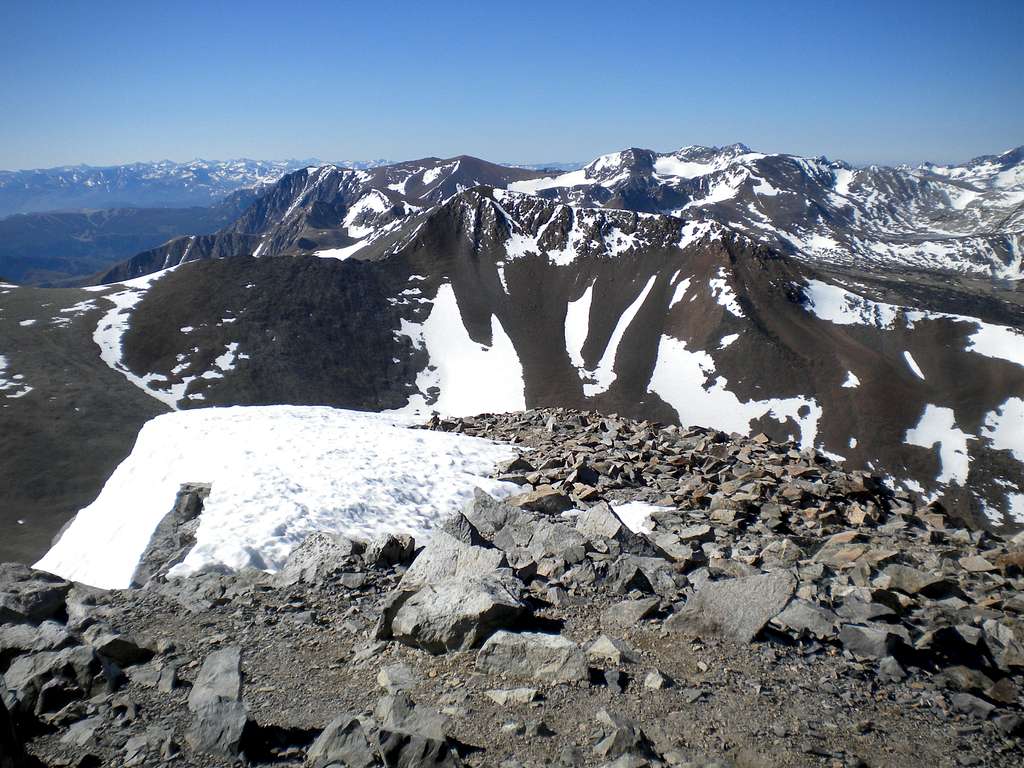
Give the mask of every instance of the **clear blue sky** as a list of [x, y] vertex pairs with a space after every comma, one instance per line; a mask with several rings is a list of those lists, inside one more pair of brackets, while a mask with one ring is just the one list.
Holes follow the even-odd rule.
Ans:
[[108, 164], [155, 159], [316, 157], [333, 160], [472, 154], [494, 160], [530, 162], [583, 160], [630, 145], [668, 150], [689, 144], [746, 143], [760, 150], [827, 156], [856, 162], [958, 161], [1024, 144], [1024, 1], [780, 0], [776, 2], [511, 1], [205, 2], [0, 0], [0, 169], [77, 163]]

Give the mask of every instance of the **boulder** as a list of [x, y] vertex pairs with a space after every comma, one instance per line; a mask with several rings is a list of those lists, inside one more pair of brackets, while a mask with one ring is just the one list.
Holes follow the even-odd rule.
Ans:
[[667, 620], [666, 626], [669, 630], [697, 636], [710, 635], [741, 643], [749, 643], [767, 623], [784, 609], [794, 592], [797, 580], [789, 572], [780, 570], [758, 575], [706, 583], [686, 604], [683, 608]]
[[601, 612], [600, 619], [602, 627], [613, 630], [620, 630], [636, 626], [640, 621], [648, 617], [656, 610], [660, 600], [655, 597], [634, 600], [628, 599], [613, 604]]
[[476, 666], [480, 671], [491, 674], [506, 674], [514, 677], [537, 680], [549, 683], [562, 683], [586, 680], [589, 674], [585, 655], [577, 644], [561, 635], [527, 632], [517, 634], [502, 630], [491, 636], [478, 652]]
[[401, 590], [410, 590], [449, 578], [476, 577], [488, 575], [507, 565], [505, 554], [498, 548], [468, 544], [443, 531], [436, 532], [426, 546], [416, 557], [402, 578], [400, 585]]
[[827, 638], [834, 634], [835, 628], [839, 621], [837, 615], [830, 610], [812, 602], [795, 597], [783, 610], [770, 621], [775, 624], [785, 629], [791, 630], [799, 636], [806, 634], [821, 639]]
[[211, 485], [207, 483], [185, 483], [180, 486], [173, 507], [161, 520], [155, 528], [132, 576], [130, 584], [131, 588], [140, 588], [155, 577], [164, 575], [173, 567], [183, 561], [196, 542], [195, 535], [198, 528], [198, 519], [203, 509], [205, 500], [211, 492]]
[[390, 637], [403, 643], [435, 653], [468, 649], [479, 645], [498, 629], [510, 626], [526, 612], [526, 607], [521, 600], [522, 584], [510, 576], [485, 575], [477, 577], [455, 577], [427, 584], [401, 601], [396, 610], [386, 612], [392, 616], [389, 627], [384, 627], [382, 637]]
[[212, 652], [207, 655], [195, 680], [188, 699], [188, 706], [193, 712], [197, 712], [205, 705], [218, 702], [236, 702], [241, 700], [242, 683], [240, 665], [241, 650], [237, 647], [229, 647]]
[[239, 756], [242, 738], [248, 719], [248, 707], [243, 701], [215, 700], [203, 703], [194, 709], [195, 717], [191, 726], [186, 734], [186, 741], [193, 750], [207, 754], [229, 758]]
[[51, 651], [23, 655], [14, 659], [3, 678], [14, 709], [20, 712], [39, 714], [55, 711], [71, 701], [115, 690], [121, 678], [121, 671], [113, 664], [105, 661], [87, 646], [77, 646]]
[[73, 585], [55, 575], [33, 569], [18, 563], [0, 563], [0, 623], [30, 623], [37, 624], [47, 619], [62, 618], [66, 612], [66, 598]]
[[148, 661], [154, 656], [154, 652], [150, 649], [140, 645], [129, 636], [119, 633], [102, 624], [94, 624], [87, 629], [83, 635], [84, 642], [91, 646], [101, 655], [113, 661], [123, 668]]
[[412, 561], [415, 550], [415, 541], [412, 536], [405, 534], [393, 534], [387, 533], [377, 537], [368, 544], [363, 555], [364, 562], [367, 566], [375, 568], [385, 568], [396, 565], [405, 565]]
[[283, 567], [274, 577], [275, 583], [281, 587], [299, 583], [317, 584], [330, 580], [335, 574], [352, 568], [354, 558], [363, 551], [362, 545], [350, 539], [321, 532], [317, 532], [306, 537], [289, 555]]
[[519, 508], [539, 512], [550, 515], [555, 515], [575, 507], [572, 500], [563, 492], [548, 485], [541, 485], [532, 491], [509, 498], [508, 503]]
[[330, 722], [307, 751], [306, 764], [310, 768], [325, 768], [331, 765], [342, 765], [351, 768], [370, 768], [377, 764], [374, 745], [372, 745], [367, 726], [359, 718], [349, 715], [343, 715]]
[[844, 624], [839, 633], [839, 639], [845, 649], [858, 659], [881, 659], [895, 655], [902, 645], [902, 639], [887, 626], [882, 624], [862, 625]]

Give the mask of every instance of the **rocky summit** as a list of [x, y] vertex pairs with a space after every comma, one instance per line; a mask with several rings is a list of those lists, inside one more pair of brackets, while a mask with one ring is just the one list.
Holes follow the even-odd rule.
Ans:
[[130, 589], [101, 591], [19, 565], [0, 565], [0, 766], [502, 766], [1018, 766], [1024, 758], [1024, 537], [1005, 538], [973, 526], [936, 503], [922, 506], [875, 474], [851, 470], [814, 449], [768, 439], [565, 409], [540, 409], [511, 414], [431, 419], [425, 429], [486, 437], [515, 445], [518, 455], [495, 468], [495, 478], [518, 483], [521, 492], [500, 500], [481, 491], [421, 541], [388, 533], [366, 540], [314, 532], [273, 572], [212, 568], [178, 579], [172, 569], [192, 543], [210, 486], [186, 484], [149, 542]]

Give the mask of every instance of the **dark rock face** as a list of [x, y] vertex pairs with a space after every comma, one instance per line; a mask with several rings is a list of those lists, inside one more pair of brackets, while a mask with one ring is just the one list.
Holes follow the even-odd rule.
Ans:
[[26, 764], [24, 754], [21, 743], [16, 734], [13, 723], [4, 701], [0, 697], [0, 768], [24, 768]]
[[45, 620], [61, 616], [65, 613], [65, 599], [72, 585], [56, 576], [15, 563], [0, 563], [0, 622], [20, 623], [24, 622], [37, 624]]
[[140, 587], [155, 576], [165, 575], [171, 568], [183, 561], [195, 542], [195, 533], [198, 526], [198, 518], [203, 508], [203, 500], [208, 497], [211, 489], [210, 484], [198, 483], [185, 483], [179, 490], [173, 508], [158, 524], [148, 544], [132, 577], [132, 587]]

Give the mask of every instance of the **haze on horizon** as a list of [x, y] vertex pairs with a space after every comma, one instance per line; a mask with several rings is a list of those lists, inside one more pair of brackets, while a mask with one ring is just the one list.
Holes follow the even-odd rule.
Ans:
[[611, 0], [553, 3], [526, 2], [503, 8], [454, 2], [389, 4], [310, 2], [296, 8], [270, 2], [210, 4], [190, 1], [162, 7], [121, 1], [95, 5], [72, 0], [60, 3], [4, 4], [0, 22], [10, 32], [0, 53], [0, 104], [7, 119], [0, 123], [0, 168], [17, 169], [79, 164], [106, 165], [155, 160], [314, 157], [332, 161], [470, 154], [496, 161], [528, 163], [582, 161], [632, 145], [667, 151], [691, 144], [723, 145], [739, 141], [761, 151], [826, 156], [854, 163], [960, 162], [1024, 144], [1024, 79], [1020, 74], [1020, 40], [1024, 38], [1024, 3], [1003, 0], [971, 5], [946, 1], [733, 3], [723, 8], [688, 2], [637, 2], [627, 11]]

